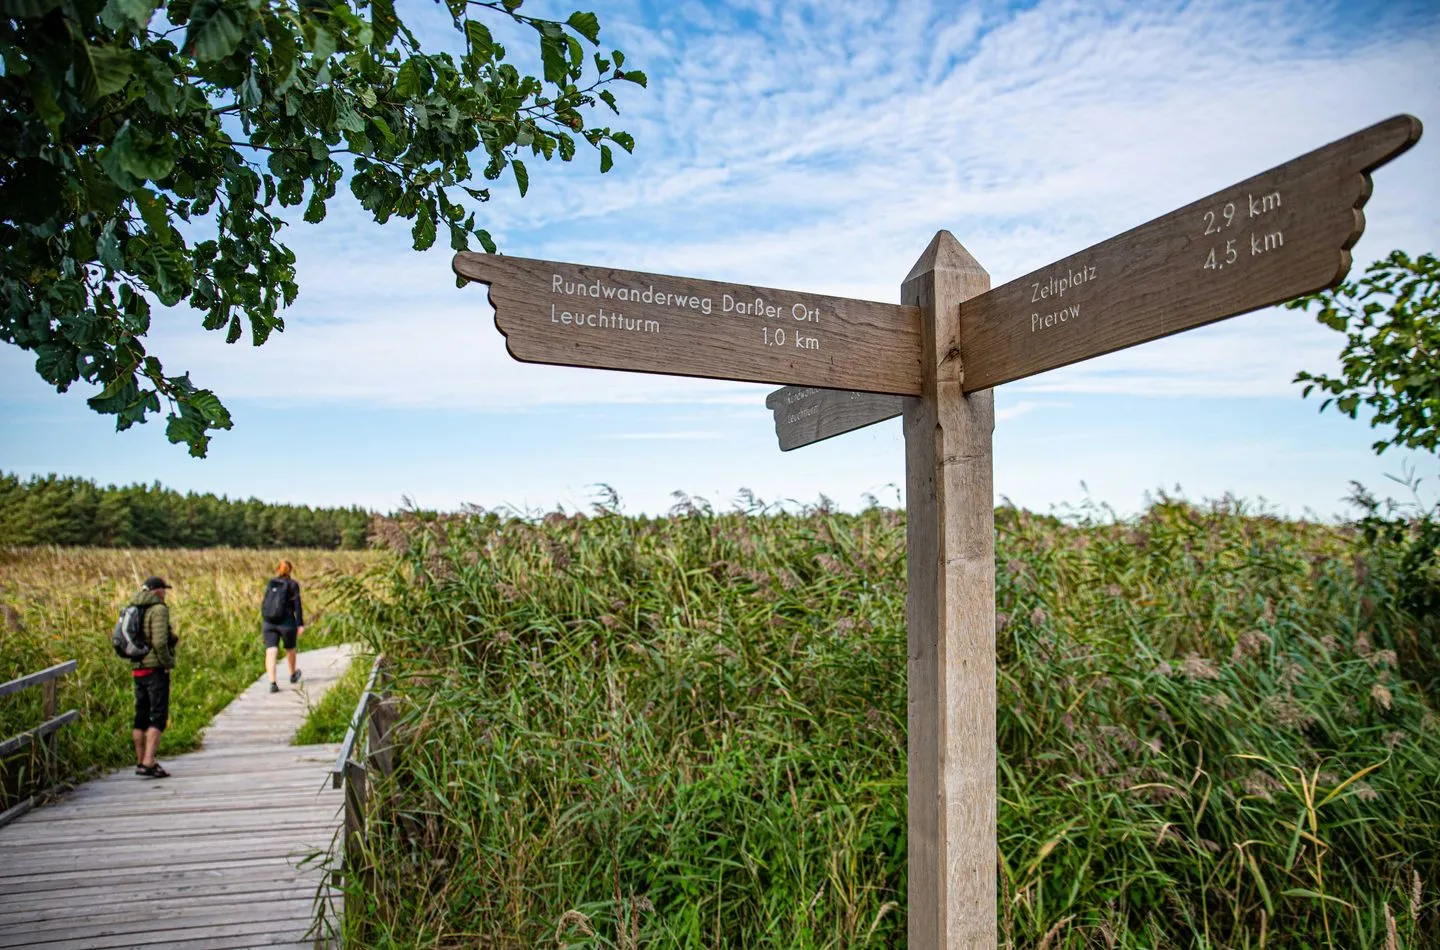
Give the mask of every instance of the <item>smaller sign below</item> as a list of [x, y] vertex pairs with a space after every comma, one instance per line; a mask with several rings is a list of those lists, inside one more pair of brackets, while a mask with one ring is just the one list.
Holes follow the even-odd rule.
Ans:
[[777, 437], [781, 451], [788, 451], [899, 416], [903, 409], [903, 397], [863, 392], [791, 386], [775, 391], [767, 397], [766, 406], [773, 410]]

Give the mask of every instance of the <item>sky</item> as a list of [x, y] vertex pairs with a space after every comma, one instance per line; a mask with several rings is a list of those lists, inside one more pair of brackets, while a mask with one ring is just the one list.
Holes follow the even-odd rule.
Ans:
[[[505, 253], [898, 303], [901, 280], [939, 228], [953, 232], [998, 285], [1399, 112], [1415, 114], [1430, 130], [1416, 147], [1377, 172], [1351, 277], [1391, 250], [1440, 251], [1440, 8], [1431, 2], [1074, 2], [998, 3], [765, 0], [725, 2], [595, 2], [605, 47], [620, 47], [650, 82], [617, 90], [622, 114], [608, 121], [635, 134], [638, 148], [602, 177], [591, 154], [568, 166], [531, 161], [528, 197], [501, 181], [479, 216]], [[320, 225], [295, 224], [285, 240], [297, 252], [301, 295], [266, 346], [228, 345], [186, 309], [156, 314], [151, 351], [224, 399], [236, 421], [201, 461], [165, 441], [161, 419], [123, 433], [85, 407], [83, 386], [59, 396], [36, 377], [28, 354], [0, 345], [0, 469], [25, 476], [55, 472], [117, 484], [158, 481], [179, 489], [320, 505], [585, 509], [609, 486], [629, 512], [665, 512], [680, 492], [728, 509], [745, 489], [769, 503], [903, 504], [903, 440], [898, 419], [782, 454], [763, 400], [773, 386], [516, 363], [507, 354], [482, 287], [456, 288], [446, 246], [414, 253], [405, 225], [377, 226], [344, 196]], [[1404, 498], [1393, 477], [1420, 476], [1432, 496], [1440, 475], [1434, 455], [1372, 452], [1375, 431], [1302, 398], [1295, 373], [1334, 369], [1342, 338], [1303, 312], [1271, 308], [997, 388], [994, 465], [997, 500], [1057, 513], [1100, 505], [1130, 516], [1161, 491], [1204, 500], [1230, 494], [1277, 515], [1343, 517], [1352, 481]], [[432, 0], [399, 0], [400, 14], [432, 45], [450, 42]], [[522, 65], [536, 59], [527, 37], [497, 30]], [[572, 5], [531, 0], [525, 11], [564, 19]]]

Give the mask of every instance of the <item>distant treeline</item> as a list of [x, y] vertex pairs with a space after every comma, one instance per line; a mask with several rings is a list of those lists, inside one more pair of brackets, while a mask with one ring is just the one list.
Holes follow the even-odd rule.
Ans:
[[365, 547], [373, 513], [361, 508], [312, 508], [308, 506], [266, 503], [255, 499], [235, 500], [212, 494], [181, 493], [159, 485], [101, 486], [89, 480], [51, 475], [22, 480], [16, 476], [0, 472], [0, 546], [56, 545], [71, 546], [188, 548], [216, 547], [357, 549]]

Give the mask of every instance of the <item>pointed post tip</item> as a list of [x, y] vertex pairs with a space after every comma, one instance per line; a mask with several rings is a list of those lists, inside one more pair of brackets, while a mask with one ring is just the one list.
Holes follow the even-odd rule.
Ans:
[[989, 275], [980, 264], [948, 230], [939, 230], [904, 279], [908, 282], [928, 272], [939, 270], [962, 271]]

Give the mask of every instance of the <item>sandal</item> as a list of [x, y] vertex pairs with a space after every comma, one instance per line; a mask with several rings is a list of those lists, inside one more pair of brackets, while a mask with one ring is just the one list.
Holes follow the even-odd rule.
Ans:
[[153, 766], [141, 766], [137, 774], [141, 774], [149, 778], [154, 778], [158, 779], [170, 777], [170, 773], [163, 768], [157, 761]]

